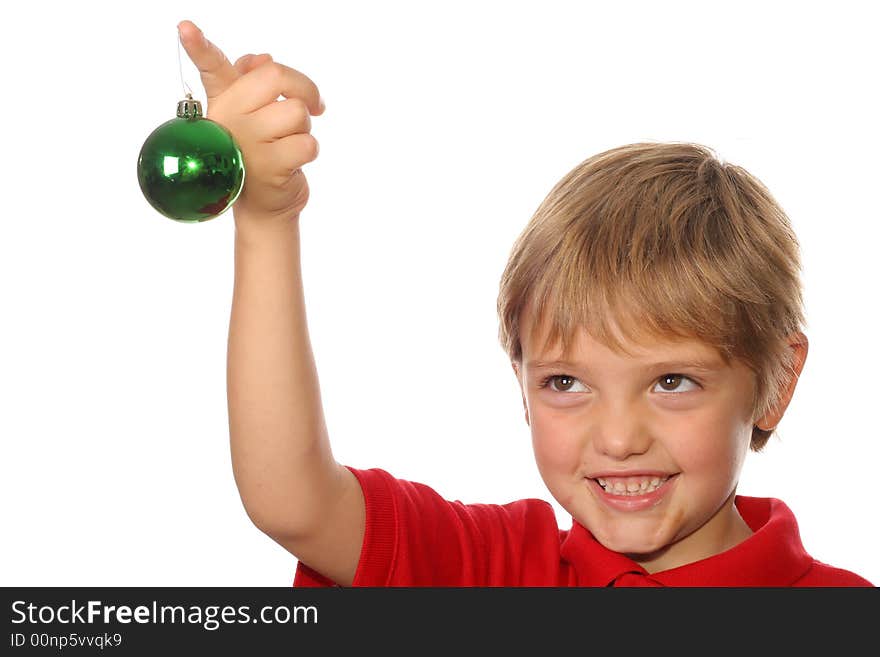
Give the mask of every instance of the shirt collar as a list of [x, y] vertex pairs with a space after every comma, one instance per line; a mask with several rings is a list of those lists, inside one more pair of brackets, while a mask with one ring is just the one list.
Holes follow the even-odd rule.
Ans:
[[702, 560], [671, 569], [650, 574], [641, 566], [624, 555], [610, 550], [601, 545], [586, 528], [573, 520], [572, 527], [561, 545], [561, 556], [575, 571], [576, 586], [608, 586], [615, 585], [736, 587], [759, 586], [789, 586], [803, 575], [811, 566], [812, 560], [803, 547], [794, 515], [788, 507], [779, 499], [735, 496], [735, 504], [740, 514], [753, 532], [752, 536], [730, 549]]

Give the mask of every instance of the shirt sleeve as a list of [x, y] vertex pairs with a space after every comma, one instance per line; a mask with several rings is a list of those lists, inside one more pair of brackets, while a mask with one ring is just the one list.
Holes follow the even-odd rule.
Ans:
[[[347, 466], [357, 478], [363, 490], [366, 509], [365, 535], [353, 586], [519, 586], [538, 585], [556, 577], [559, 571], [559, 531], [552, 507], [544, 500], [526, 499], [504, 504], [465, 504], [459, 501], [449, 501], [424, 484], [398, 479], [381, 469], [360, 470]], [[293, 586], [334, 586], [333, 582], [299, 561]]]

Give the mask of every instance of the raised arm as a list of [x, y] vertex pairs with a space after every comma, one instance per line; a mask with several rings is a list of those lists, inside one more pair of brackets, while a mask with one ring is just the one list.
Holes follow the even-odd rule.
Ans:
[[[345, 586], [352, 583], [362, 541], [364, 524], [364, 504], [359, 484], [349, 470], [334, 461], [325, 422], [316, 367], [308, 333], [301, 273], [299, 219], [249, 230], [237, 228], [235, 243], [235, 277], [229, 333], [227, 372], [229, 422], [234, 476], [245, 507], [254, 524], [315, 570]], [[235, 208], [237, 222], [243, 226], [258, 221]]]
[[322, 406], [318, 378], [307, 327], [300, 261], [300, 214], [308, 199], [308, 186], [300, 166], [317, 158], [317, 143], [311, 135], [309, 114], [322, 114], [317, 88], [306, 76], [263, 55], [238, 60], [235, 66], [188, 21], [180, 23], [182, 43], [201, 74], [208, 98], [207, 117], [229, 128], [242, 150], [246, 171], [244, 189], [233, 207], [235, 222], [235, 277], [229, 330], [227, 372], [228, 409], [233, 471], [244, 507], [255, 525], [311, 568], [342, 585], [352, 584], [364, 533], [364, 499], [355, 476], [333, 458]]

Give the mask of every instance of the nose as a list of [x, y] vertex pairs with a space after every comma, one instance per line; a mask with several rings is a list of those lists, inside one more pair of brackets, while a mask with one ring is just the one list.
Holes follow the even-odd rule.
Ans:
[[644, 454], [650, 447], [652, 440], [649, 426], [640, 412], [631, 405], [621, 404], [614, 405], [597, 403], [594, 409], [595, 413], [594, 418], [595, 422], [592, 428], [592, 442], [597, 453], [615, 460], [624, 460], [629, 457]]

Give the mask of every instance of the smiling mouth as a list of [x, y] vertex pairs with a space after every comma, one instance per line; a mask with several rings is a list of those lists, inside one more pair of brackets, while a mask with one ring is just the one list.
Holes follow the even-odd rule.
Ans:
[[625, 497], [636, 497], [649, 494], [654, 492], [660, 488], [676, 475], [667, 475], [663, 476], [621, 477], [600, 477], [591, 479], [603, 489], [606, 494]]

